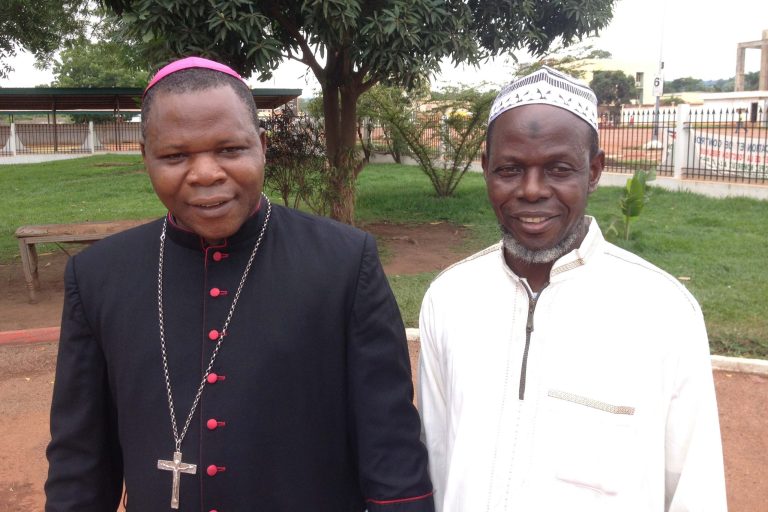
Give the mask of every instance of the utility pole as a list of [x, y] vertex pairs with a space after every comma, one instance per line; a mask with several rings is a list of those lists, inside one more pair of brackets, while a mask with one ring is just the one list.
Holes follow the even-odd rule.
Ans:
[[653, 87], [653, 94], [655, 97], [655, 104], [653, 125], [652, 140], [646, 144], [646, 148], [651, 149], [661, 149], [662, 145], [659, 140], [659, 121], [660, 99], [663, 93], [663, 68], [664, 70], [663, 53], [664, 25], [665, 19], [666, 2], [661, 1], [662, 6], [661, 23], [661, 33], [659, 43], [659, 66], [657, 74], [654, 76]]
[[664, 62], [660, 60], [658, 72], [654, 78], [653, 87], [653, 93], [655, 97], [655, 104], [653, 126], [652, 140], [647, 147], [651, 149], [657, 149], [661, 147], [659, 140], [659, 122], [660, 98], [663, 94], [663, 74]]

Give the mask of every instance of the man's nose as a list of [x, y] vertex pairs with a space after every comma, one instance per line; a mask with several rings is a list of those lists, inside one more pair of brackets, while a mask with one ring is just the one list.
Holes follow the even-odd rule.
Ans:
[[190, 165], [190, 169], [187, 175], [188, 182], [198, 185], [205, 186], [212, 185], [227, 178], [226, 173], [215, 157], [216, 156], [209, 153], [201, 153], [194, 156], [191, 160]]
[[550, 197], [551, 191], [547, 179], [545, 170], [537, 167], [533, 167], [525, 170], [519, 190], [519, 197], [529, 202], [535, 202]]

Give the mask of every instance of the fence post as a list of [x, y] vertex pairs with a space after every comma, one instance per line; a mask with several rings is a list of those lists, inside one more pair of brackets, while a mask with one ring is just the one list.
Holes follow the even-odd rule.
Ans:
[[437, 117], [436, 128], [433, 132], [433, 135], [436, 134], [438, 138], [436, 150], [436, 154], [434, 159], [439, 159], [443, 151], [443, 135], [442, 137], [443, 123], [442, 116], [438, 113], [433, 114]]
[[16, 125], [13, 121], [10, 125], [9, 148], [12, 156], [17, 156], [17, 146], [16, 129]]
[[88, 123], [87, 146], [86, 150], [92, 154], [96, 153], [95, 152], [94, 125], [93, 121], [89, 121]]
[[681, 180], [683, 175], [683, 168], [688, 166], [688, 151], [690, 135], [690, 125], [685, 126], [690, 114], [690, 104], [680, 104], [676, 110], [676, 116], [675, 137], [673, 157], [673, 178], [677, 180]]

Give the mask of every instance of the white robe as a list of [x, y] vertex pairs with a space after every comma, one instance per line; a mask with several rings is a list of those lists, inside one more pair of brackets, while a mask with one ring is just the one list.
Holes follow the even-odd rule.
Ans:
[[560, 258], [553, 267], [549, 283], [537, 300], [527, 359], [524, 397], [520, 399], [529, 303], [527, 287], [505, 264], [499, 243], [454, 265], [435, 279], [424, 298], [420, 318], [421, 352], [418, 393], [438, 512], [562, 511], [726, 511], [721, 441], [706, 329], [698, 303], [676, 279], [642, 259], [605, 241], [594, 219], [581, 247]]

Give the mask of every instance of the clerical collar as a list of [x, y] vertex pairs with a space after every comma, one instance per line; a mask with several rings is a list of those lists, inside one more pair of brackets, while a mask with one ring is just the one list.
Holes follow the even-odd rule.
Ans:
[[[235, 234], [224, 241], [215, 247], [226, 247], [235, 249], [241, 246], [248, 247], [252, 247], [254, 242], [259, 234], [265, 218], [265, 208], [257, 207], [257, 210], [249, 217]], [[204, 251], [208, 245], [205, 240], [195, 233], [178, 225], [169, 211], [168, 218], [167, 237], [178, 245], [192, 249]], [[260, 206], [265, 202], [262, 200]]]

